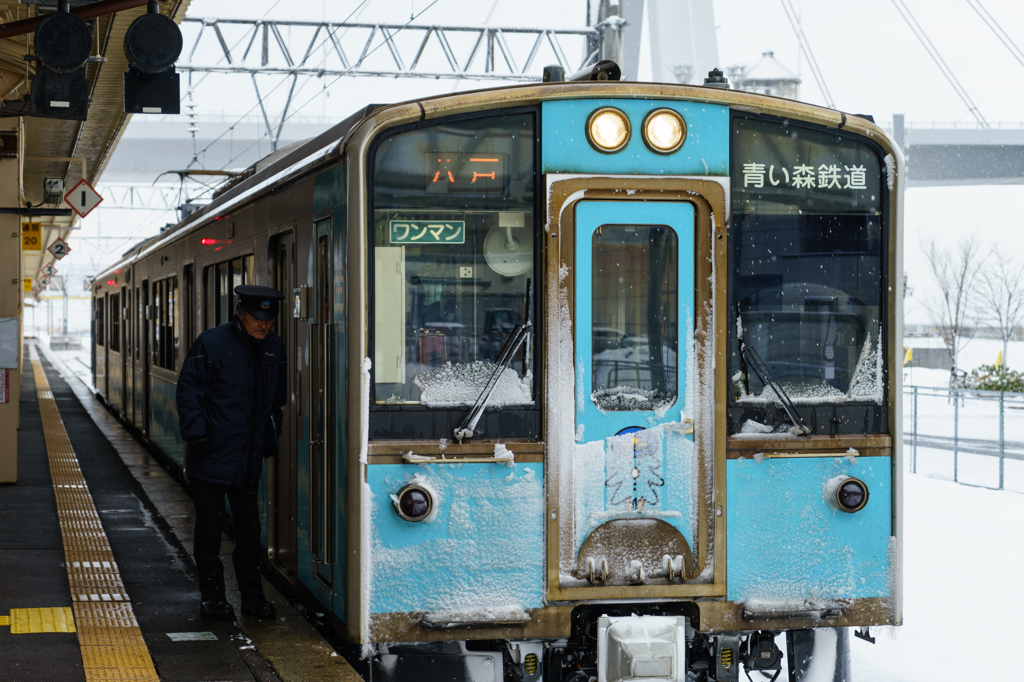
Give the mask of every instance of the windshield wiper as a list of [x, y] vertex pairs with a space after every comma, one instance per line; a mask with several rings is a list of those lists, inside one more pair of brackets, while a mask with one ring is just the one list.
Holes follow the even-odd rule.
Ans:
[[791, 400], [775, 379], [767, 365], [753, 348], [740, 341], [740, 348], [741, 357], [747, 365], [753, 369], [755, 373], [763, 384], [770, 387], [778, 396], [783, 407], [795, 427], [791, 431], [796, 435], [808, 435], [811, 431], [797, 411]]
[[454, 431], [454, 438], [461, 443], [463, 439], [473, 437], [475, 428], [485, 409], [490, 396], [502, 374], [522, 345], [529, 340], [532, 329], [532, 302], [531, 279], [526, 280], [526, 314], [525, 321], [515, 327], [503, 346], [497, 359], [497, 365], [475, 402], [471, 410], [463, 421]]

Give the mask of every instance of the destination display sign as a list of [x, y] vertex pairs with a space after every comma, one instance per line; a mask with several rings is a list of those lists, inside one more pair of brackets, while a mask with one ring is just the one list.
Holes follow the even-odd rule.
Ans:
[[389, 243], [394, 244], [465, 244], [465, 221], [421, 221], [391, 220], [389, 226]]
[[783, 185], [795, 188], [848, 189], [859, 191], [868, 189], [866, 182], [867, 168], [863, 165], [820, 164], [817, 168], [807, 164], [786, 165], [753, 161], [742, 163], [742, 179], [743, 187], [763, 188], [767, 185], [772, 187]]
[[781, 122], [737, 117], [733, 122], [731, 169], [734, 206], [736, 210], [751, 210], [755, 202], [759, 211], [881, 211], [883, 189], [887, 186], [886, 170], [879, 149], [863, 141], [832, 132]]
[[507, 182], [508, 154], [500, 153], [480, 153], [426, 152], [424, 156], [425, 164], [425, 192], [430, 193], [490, 194], [505, 195]]

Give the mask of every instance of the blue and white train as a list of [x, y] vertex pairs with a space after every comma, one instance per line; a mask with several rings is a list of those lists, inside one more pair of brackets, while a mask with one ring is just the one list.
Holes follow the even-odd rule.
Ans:
[[742, 670], [805, 679], [811, 650], [836, 650], [836, 680], [848, 677], [846, 632], [901, 624], [901, 220], [904, 165], [900, 150], [871, 118], [721, 87], [581, 80], [505, 87], [365, 108], [316, 138], [279, 151], [235, 178], [210, 205], [134, 248], [94, 282], [94, 383], [112, 410], [177, 468], [184, 464], [173, 394], [177, 371], [198, 332], [231, 319], [235, 284], [267, 284], [288, 293], [276, 328], [288, 347], [288, 403], [280, 452], [267, 462], [261, 490], [268, 572], [295, 594], [322, 609], [363, 659], [355, 664], [373, 680], [739, 680]]

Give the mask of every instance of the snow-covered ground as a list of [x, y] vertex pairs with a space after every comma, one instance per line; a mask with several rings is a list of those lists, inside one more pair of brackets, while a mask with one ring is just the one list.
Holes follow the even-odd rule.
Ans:
[[904, 499], [904, 579], [903, 586], [904, 626], [875, 632], [877, 643], [873, 645], [851, 637], [853, 679], [859, 682], [959, 682], [966, 680], [1010, 681], [1024, 679], [1024, 674], [1008, 654], [1024, 633], [1024, 627], [1019, 614], [1024, 605], [1024, 494], [975, 488], [918, 474], [905, 476]]
[[[974, 338], [967, 341], [960, 353], [959, 362], [960, 368], [968, 372], [982, 365], [994, 365], [1002, 349], [1002, 340]], [[903, 370], [904, 385], [948, 387], [950, 374], [947, 370], [917, 368], [907, 366]], [[1007, 366], [1014, 369], [1024, 368], [1024, 342], [1009, 342], [1006, 360]], [[933, 336], [931, 337], [904, 337], [903, 346], [907, 348], [944, 348], [941, 338]]]

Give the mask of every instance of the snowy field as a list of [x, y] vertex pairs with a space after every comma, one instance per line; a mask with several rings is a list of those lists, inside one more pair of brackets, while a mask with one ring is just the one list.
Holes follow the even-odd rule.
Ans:
[[[852, 672], [854, 682], [961, 682], [965, 680], [1011, 681], [1024, 679], [1024, 675], [1007, 654], [1007, 642], [1012, 648], [1024, 635], [1024, 625], [1018, 615], [1024, 607], [1024, 493], [972, 487], [945, 480], [952, 466], [952, 452], [919, 448], [917, 475], [906, 474], [904, 493], [904, 625], [900, 628], [873, 628], [876, 645], [851, 637]], [[961, 481], [970, 481], [980, 470], [991, 478], [994, 458], [961, 453]], [[88, 382], [89, 352], [65, 351], [56, 353], [76, 375]], [[1007, 462], [1007, 482], [1018, 481], [1024, 491], [1024, 463]], [[905, 446], [905, 469], [910, 470], [910, 449]], [[949, 419], [936, 415], [936, 430]], [[1020, 348], [1018, 357], [1024, 360], [1024, 344], [1014, 344]], [[754, 673], [754, 682], [767, 680]], [[789, 680], [784, 670], [779, 680]], [[945, 401], [934, 410], [945, 409]]]
[[[961, 350], [959, 360], [960, 368], [968, 372], [982, 365], [994, 365], [1002, 349], [1002, 341], [995, 339], [985, 339], [975, 338], [968, 340]], [[950, 375], [949, 371], [945, 370], [904, 367], [903, 372], [904, 386], [916, 385], [921, 386], [948, 387]], [[1024, 369], [1024, 342], [1009, 342], [1006, 360], [1007, 367], [1018, 370]], [[944, 348], [942, 341], [939, 337], [904, 337], [903, 346], [909, 348]]]
[[[851, 637], [853, 679], [858, 682], [961, 682], [965, 680], [1011, 681], [1024, 679], [1024, 673], [1008, 654], [1022, 638], [1024, 627], [1019, 615], [1024, 603], [1024, 494], [975, 488], [917, 474], [904, 477], [904, 626], [872, 631], [878, 642], [873, 645]], [[1008, 646], [992, 645], [1004, 641]]]

